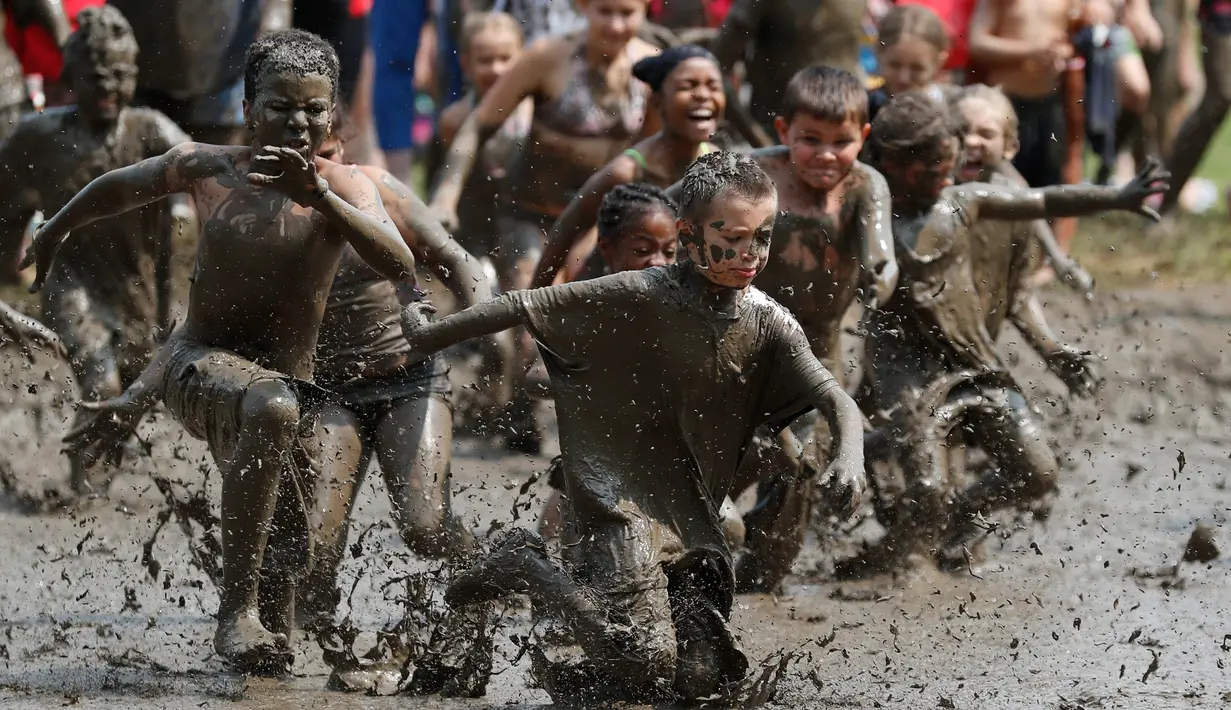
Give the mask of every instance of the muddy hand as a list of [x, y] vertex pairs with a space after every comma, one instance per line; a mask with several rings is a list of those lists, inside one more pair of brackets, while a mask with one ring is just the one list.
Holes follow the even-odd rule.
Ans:
[[1076, 292], [1083, 295], [1090, 294], [1094, 288], [1094, 280], [1091, 274], [1075, 260], [1070, 258], [1052, 259], [1052, 268], [1060, 282]]
[[821, 483], [823, 489], [835, 503], [833, 510], [843, 517], [848, 518], [856, 512], [862, 501], [867, 484], [863, 469], [851, 465], [839, 456], [830, 466], [823, 477]]
[[78, 455], [85, 468], [93, 467], [99, 460], [107, 459], [110, 464], [118, 466], [121, 462], [125, 444], [133, 434], [146, 410], [144, 406], [129, 399], [125, 394], [117, 398], [95, 402], [81, 402], [80, 407], [94, 414], [80, 422], [62, 439], [66, 451]]
[[251, 184], [272, 188], [282, 193], [302, 206], [311, 206], [328, 188], [327, 184], [318, 176], [315, 164], [293, 149], [276, 146], [265, 146], [260, 152], [252, 157], [253, 170], [249, 172], [248, 179]]
[[871, 310], [875, 310], [888, 301], [892, 294], [899, 275], [899, 270], [896, 261], [891, 260], [881, 265], [880, 269], [873, 275], [868, 291], [868, 297], [864, 306]]
[[402, 333], [410, 345], [413, 352], [416, 356], [426, 356], [431, 353], [421, 351], [419, 347], [420, 338], [431, 323], [431, 315], [436, 312], [435, 307], [427, 300], [410, 303], [403, 308], [401, 316]]
[[1095, 357], [1091, 352], [1069, 347], [1065, 347], [1048, 356], [1046, 360], [1048, 368], [1063, 381], [1073, 395], [1081, 397], [1089, 397], [1093, 395], [1101, 382], [1095, 370]]
[[1148, 217], [1156, 222], [1161, 220], [1159, 213], [1145, 202], [1152, 196], [1164, 193], [1169, 189], [1171, 176], [1170, 172], [1164, 169], [1161, 163], [1157, 158], [1151, 157], [1146, 162], [1141, 171], [1128, 183], [1121, 189], [1119, 195], [1122, 208]]
[[13, 310], [5, 304], [0, 303], [0, 333], [5, 334], [20, 344], [23, 352], [32, 363], [35, 359], [33, 349], [40, 348], [52, 349], [59, 357], [67, 357], [66, 350], [57, 334], [49, 328], [37, 321]]
[[35, 293], [42, 289], [55, 258], [58, 249], [68, 234], [59, 234], [54, 227], [54, 218], [39, 225], [34, 233], [32, 241], [18, 268], [23, 270], [36, 265], [36, 277], [28, 289], [30, 293]]

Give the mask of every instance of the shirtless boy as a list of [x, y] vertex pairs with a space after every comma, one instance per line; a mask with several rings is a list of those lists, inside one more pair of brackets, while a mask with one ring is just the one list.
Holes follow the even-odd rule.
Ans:
[[[779, 429], [813, 407], [826, 415], [835, 434], [835, 458], [827, 474], [850, 510], [863, 493], [861, 423], [853, 403], [813, 354], [802, 331], [786, 311], [750, 284], [767, 262], [777, 202], [772, 181], [752, 160], [723, 151], [700, 157], [682, 181], [678, 227], [686, 258], [677, 264], [540, 289], [514, 292], [432, 323], [413, 305], [404, 314], [403, 329], [415, 349], [428, 353], [472, 337], [524, 324], [533, 332], [549, 369], [559, 415], [563, 475], [570, 514], [564, 567], [548, 556], [536, 535], [523, 531], [513, 534], [488, 557], [456, 580], [446, 598], [456, 606], [521, 592], [569, 621], [588, 658], [581, 667], [550, 666], [540, 679], [549, 692], [651, 700], [706, 697], [743, 678], [748, 666], [727, 628], [734, 588], [731, 563], [718, 512], [759, 425]], [[565, 674], [589, 679], [562, 687]]]
[[[69, 233], [101, 218], [129, 211], [179, 192], [190, 194], [203, 221], [185, 324], [172, 341], [162, 384], [163, 398], [172, 414], [194, 436], [206, 440], [223, 475], [222, 522], [223, 570], [215, 648], [219, 655], [243, 668], [283, 672], [292, 656], [288, 638], [294, 594], [294, 576], [310, 556], [304, 503], [291, 499], [310, 454], [311, 428], [300, 420], [313, 411], [313, 362], [319, 327], [339, 260], [347, 243], [382, 276], [400, 282], [413, 274], [414, 258], [383, 208], [376, 187], [362, 172], [317, 158], [316, 153], [328, 135], [338, 82], [338, 58], [322, 39], [296, 29], [267, 34], [250, 47], [245, 68], [245, 117], [253, 140], [250, 148], [184, 144], [158, 157], [107, 173], [91, 182], [41, 228], [25, 261], [38, 263], [35, 288], [41, 288], [54, 264], [56, 252]], [[258, 578], [263, 599], [264, 615], [258, 611]], [[270, 537], [276, 506], [278, 534]]]
[[[971, 380], [950, 395], [976, 395], [982, 398], [968, 425], [978, 443], [999, 466], [963, 490], [947, 490], [946, 481], [909, 480], [901, 518], [873, 559], [898, 563], [914, 552], [933, 553], [962, 542], [970, 518], [1004, 506], [1034, 503], [1055, 489], [1057, 466], [1041, 425], [995, 349], [978, 280], [994, 277], [991, 269], [978, 266], [972, 242], [976, 237], [1010, 244], [1014, 221], [1089, 215], [1116, 208], [1158, 218], [1145, 199], [1166, 189], [1167, 175], [1153, 163], [1124, 188], [1073, 186], [1027, 189], [982, 183], [953, 186], [952, 177], [961, 154], [961, 127], [949, 108], [916, 91], [895, 98], [878, 116], [870, 141], [894, 198], [894, 236], [903, 273], [895, 297], [876, 313], [866, 347], [876, 416], [890, 419], [895, 408], [905, 406], [938, 377], [965, 372], [995, 376], [990, 380]], [[1054, 358], [1053, 362], [1075, 370], [1065, 381], [1072, 385], [1089, 377], [1084, 358]], [[1005, 220], [999, 234], [990, 229], [987, 220]]]
[[[867, 122], [868, 100], [865, 86], [853, 73], [829, 67], [812, 67], [798, 72], [787, 87], [775, 128], [783, 145], [753, 152], [752, 157], [776, 184], [780, 212], [774, 224], [774, 238], [758, 287], [788, 310], [800, 323], [814, 353], [841, 382], [844, 373], [838, 359], [841, 321], [863, 285], [867, 290], [865, 304], [873, 308], [892, 293], [897, 277], [890, 230], [890, 198], [884, 179], [873, 169], [857, 160], [870, 127]], [[774, 497], [777, 505], [790, 506], [790, 510], [758, 504], [757, 520], [747, 520], [749, 553], [740, 560], [740, 589], [774, 589], [790, 568], [805, 534], [810, 479], [801, 479], [793, 483], [802, 487], [797, 495]], [[761, 477], [767, 491], [775, 487], [769, 480], [779, 478], [767, 469]], [[775, 454], [765, 465], [780, 470], [785, 463]]]
[[[0, 239], [11, 251], [18, 249], [31, 216], [38, 210], [57, 211], [91, 180], [105, 173], [164, 153], [189, 137], [158, 111], [127, 107], [135, 91], [137, 46], [126, 19], [112, 6], [84, 9], [78, 16], [79, 29], [71, 35], [64, 51], [65, 75], [78, 103], [26, 117], [0, 149], [0, 188], [8, 197], [0, 208]], [[82, 396], [91, 399], [117, 396], [140, 372], [156, 345], [156, 332], [170, 324], [169, 270], [174, 223], [169, 202], [106, 218], [80, 229], [67, 240], [42, 292], [43, 319], [64, 342]], [[86, 494], [104, 489], [114, 471], [105, 466], [88, 470], [76, 456], [70, 458], [74, 493]]]

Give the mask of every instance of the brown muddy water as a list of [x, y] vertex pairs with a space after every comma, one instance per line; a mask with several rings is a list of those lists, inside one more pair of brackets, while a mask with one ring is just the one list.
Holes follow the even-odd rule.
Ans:
[[[1231, 287], [1200, 290], [1112, 294], [1088, 303], [1053, 291], [1047, 296], [1054, 324], [1072, 340], [1104, 354], [1105, 389], [1093, 401], [1070, 401], [1036, 358], [1009, 336], [1002, 344], [1047, 420], [1064, 461], [1060, 498], [1046, 526], [1028, 525], [991, 544], [984, 564], [957, 576], [928, 571], [855, 583], [830, 583], [816, 580], [817, 546], [810, 543], [782, 597], [738, 597], [734, 622], [751, 657], [762, 660], [783, 649], [803, 649], [780, 686], [776, 706], [820, 708], [1209, 708], [1231, 706], [1231, 594], [1226, 557], [1176, 566], [1197, 522], [1211, 524], [1216, 545], [1231, 549], [1227, 519], [1231, 394]], [[216, 593], [205, 575], [191, 565], [187, 538], [173, 525], [163, 530], [151, 553], [162, 565], [155, 579], [143, 562], [143, 550], [163, 501], [151, 482], [151, 472], [216, 496], [217, 479], [204, 448], [162, 415], [141, 430], [153, 449], [117, 480], [111, 501], [70, 513], [28, 515], [10, 492], [0, 496], [0, 707], [242, 708], [533, 707], [550, 703], [544, 692], [527, 687], [528, 659], [511, 664], [518, 647], [508, 638], [529, 621], [526, 609], [513, 609], [513, 625], [497, 636], [496, 670], [485, 699], [477, 700], [343, 695], [323, 689], [328, 671], [314, 642], [299, 638], [294, 677], [281, 682], [226, 674], [211, 647]], [[0, 413], [0, 459], [23, 492], [65, 481], [69, 469], [57, 452], [74, 396], [67, 368], [46, 358], [31, 366], [7, 349], [0, 358], [5, 406]], [[512, 519], [517, 488], [549, 462], [547, 457], [512, 456], [474, 439], [461, 439], [455, 458], [454, 503], [478, 532]], [[376, 525], [345, 562], [342, 587], [355, 592], [342, 607], [360, 628], [374, 631], [399, 617], [396, 585], [382, 591], [385, 581], [432, 567], [410, 555], [390, 528]], [[389, 504], [374, 475], [360, 502], [358, 531], [389, 519]], [[521, 498], [515, 524], [534, 524], [538, 500]]]

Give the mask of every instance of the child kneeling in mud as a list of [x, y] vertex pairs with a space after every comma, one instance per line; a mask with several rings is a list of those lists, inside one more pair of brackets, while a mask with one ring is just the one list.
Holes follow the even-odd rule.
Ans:
[[646, 700], [707, 697], [743, 679], [748, 664], [727, 626], [735, 588], [730, 555], [718, 512], [759, 425], [777, 430], [814, 407], [824, 413], [835, 433], [835, 457], [826, 475], [847, 510], [853, 510], [864, 493], [862, 430], [857, 408], [815, 356], [796, 320], [750, 283], [765, 265], [778, 204], [773, 182], [753, 160], [724, 151], [701, 157], [684, 176], [677, 225], [685, 257], [677, 264], [610, 275], [589, 281], [511, 293], [431, 323], [422, 304], [407, 307], [402, 328], [411, 345], [424, 354], [490, 332], [525, 324], [538, 342], [549, 371], [559, 414], [563, 478], [569, 509], [563, 565], [548, 556], [538, 535], [517, 529], [486, 558], [455, 580], [446, 597], [454, 607], [512, 594], [528, 594], [538, 606], [560, 614], [572, 627], [588, 661], [575, 667], [549, 666], [538, 677], [552, 696]]

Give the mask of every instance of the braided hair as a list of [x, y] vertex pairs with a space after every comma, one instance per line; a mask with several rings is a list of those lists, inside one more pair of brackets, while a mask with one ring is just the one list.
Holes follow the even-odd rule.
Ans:
[[597, 227], [598, 239], [608, 241], [615, 241], [622, 237], [641, 220], [659, 210], [673, 216], [677, 213], [677, 204], [661, 188], [645, 183], [630, 183], [619, 185], [607, 193], [602, 201], [598, 212]]

